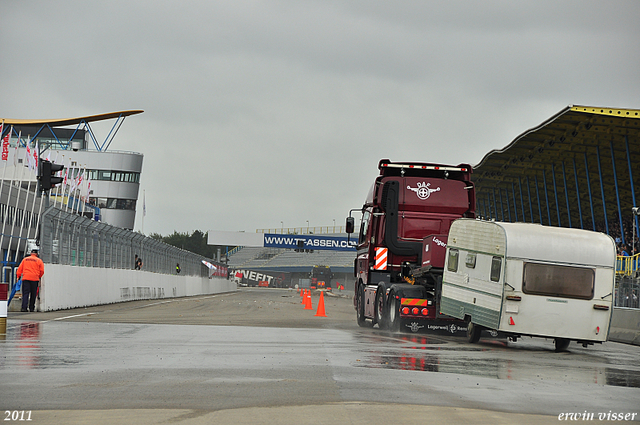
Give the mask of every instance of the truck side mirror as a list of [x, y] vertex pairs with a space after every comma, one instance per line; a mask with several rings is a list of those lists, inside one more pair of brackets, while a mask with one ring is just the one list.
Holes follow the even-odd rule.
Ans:
[[353, 217], [347, 217], [346, 222], [346, 233], [350, 234], [353, 233], [354, 233], [355, 223], [354, 225], [355, 222]]

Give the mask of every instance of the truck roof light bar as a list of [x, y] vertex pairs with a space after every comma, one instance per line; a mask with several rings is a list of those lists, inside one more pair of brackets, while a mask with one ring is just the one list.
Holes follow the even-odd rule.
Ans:
[[408, 164], [386, 163], [381, 163], [379, 168], [396, 168], [419, 169], [431, 170], [448, 171], [452, 171], [465, 172], [470, 171], [466, 168], [457, 167], [439, 166], [426, 165], [414, 164]]

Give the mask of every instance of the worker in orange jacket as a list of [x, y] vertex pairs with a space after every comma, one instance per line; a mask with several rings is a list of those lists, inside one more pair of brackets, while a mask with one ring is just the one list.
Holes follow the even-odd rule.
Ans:
[[35, 305], [37, 294], [41, 279], [44, 274], [44, 262], [39, 258], [37, 249], [33, 249], [30, 256], [23, 259], [17, 270], [17, 277], [18, 279], [22, 278], [22, 305], [21, 312], [27, 312], [27, 306], [31, 312], [35, 312]]

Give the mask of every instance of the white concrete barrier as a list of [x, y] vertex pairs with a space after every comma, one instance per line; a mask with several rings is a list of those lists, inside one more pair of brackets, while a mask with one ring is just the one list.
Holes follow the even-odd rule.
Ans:
[[[213, 278], [179, 275], [167, 275], [135, 270], [93, 268], [62, 265], [45, 264], [45, 273], [41, 283], [39, 307], [39, 311], [49, 311], [114, 303], [142, 299], [157, 299], [229, 292], [237, 290], [237, 285], [229, 280], [221, 278]], [[11, 310], [15, 309], [12, 302]]]
[[636, 345], [640, 345], [640, 309], [634, 309], [619, 307], [615, 307], [613, 312], [608, 340]]

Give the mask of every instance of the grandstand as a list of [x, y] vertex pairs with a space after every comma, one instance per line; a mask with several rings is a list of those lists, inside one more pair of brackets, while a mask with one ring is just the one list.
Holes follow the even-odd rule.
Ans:
[[353, 264], [356, 255], [354, 251], [315, 250], [304, 252], [297, 252], [291, 249], [281, 248], [245, 247], [238, 250], [228, 258], [229, 269], [234, 270], [238, 269], [269, 273], [284, 273], [291, 274], [291, 282], [292, 286], [299, 283], [299, 279], [308, 279], [313, 266], [320, 265], [330, 267], [334, 275], [333, 282], [339, 282], [347, 288], [353, 288]]
[[578, 228], [606, 233], [616, 240], [620, 254], [616, 271], [618, 278], [616, 305], [637, 308], [640, 291], [640, 249], [638, 207], [637, 179], [640, 174], [640, 110], [570, 105], [539, 125], [524, 132], [503, 149], [490, 151], [474, 169], [472, 180], [476, 188], [476, 212], [482, 218], [510, 222], [530, 222], [553, 226]]
[[553, 226], [580, 228], [607, 233], [623, 245], [634, 246], [633, 227], [638, 228], [638, 218], [631, 209], [636, 206], [636, 180], [640, 173], [640, 110], [591, 107], [570, 105], [538, 126], [524, 132], [503, 149], [490, 151], [474, 169], [472, 179], [476, 188], [476, 212], [484, 218], [510, 222], [533, 222]]

